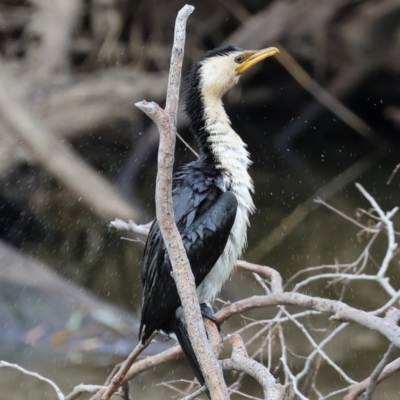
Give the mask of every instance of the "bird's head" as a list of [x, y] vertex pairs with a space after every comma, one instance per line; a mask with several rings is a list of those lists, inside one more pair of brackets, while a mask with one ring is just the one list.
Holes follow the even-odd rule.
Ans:
[[198, 64], [198, 72], [200, 80], [201, 91], [205, 94], [212, 95], [220, 98], [231, 88], [236, 85], [241, 75], [259, 62], [278, 53], [278, 49], [274, 47], [270, 47], [262, 50], [245, 50], [232, 45], [212, 50], [205, 54]]
[[[191, 130], [199, 136], [206, 125], [218, 118], [222, 117], [220, 110], [216, 106], [226, 92], [236, 84], [243, 73], [261, 61], [280, 52], [274, 47], [268, 48], [256, 51], [242, 49], [232, 45], [211, 50], [204, 54], [201, 60], [194, 64], [190, 70], [187, 79], [186, 112], [189, 118]], [[223, 120], [229, 124], [229, 120], [227, 116]]]

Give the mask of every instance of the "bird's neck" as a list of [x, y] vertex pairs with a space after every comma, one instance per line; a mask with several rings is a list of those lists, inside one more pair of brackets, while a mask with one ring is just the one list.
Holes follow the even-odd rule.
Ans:
[[209, 96], [204, 96], [204, 104], [203, 106], [204, 114], [203, 118], [204, 122], [204, 126], [200, 134], [206, 137], [202, 142], [202, 152], [207, 157], [212, 157], [214, 166], [224, 174], [228, 176], [232, 176], [237, 172], [242, 173], [247, 170], [250, 163], [249, 154], [246, 149], [246, 145], [239, 136], [232, 128], [228, 115], [226, 113], [220, 98]]
[[245, 207], [250, 214], [254, 208], [250, 193], [254, 191], [252, 180], [248, 172], [248, 168], [251, 163], [247, 149], [245, 144], [237, 133], [232, 129], [230, 121], [223, 106], [222, 100], [219, 96], [203, 92], [198, 98], [199, 101], [197, 106], [187, 107], [187, 111], [191, 124], [191, 130], [199, 139], [201, 150], [201, 157], [208, 166], [214, 169], [223, 176], [225, 184], [225, 190], [231, 190], [237, 195], [239, 203]]

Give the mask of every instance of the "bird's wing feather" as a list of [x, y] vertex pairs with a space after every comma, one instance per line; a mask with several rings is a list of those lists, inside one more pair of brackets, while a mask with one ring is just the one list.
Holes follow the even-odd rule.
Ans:
[[[218, 197], [217, 193], [208, 193], [189, 196], [189, 192], [184, 189], [180, 195], [188, 199], [185, 210], [182, 202], [178, 201], [179, 205], [176, 209], [175, 217], [194, 276], [197, 287], [203, 281], [222, 253], [225, 247], [236, 216], [237, 206], [236, 196], [231, 192], [222, 193]], [[151, 228], [146, 245], [143, 263], [142, 280], [144, 287], [140, 336], [144, 325], [146, 330], [141, 340], [146, 340], [154, 330], [161, 328], [162, 324], [169, 318], [179, 306], [180, 302], [175, 283], [171, 274], [172, 270], [167, 252], [156, 221]]]

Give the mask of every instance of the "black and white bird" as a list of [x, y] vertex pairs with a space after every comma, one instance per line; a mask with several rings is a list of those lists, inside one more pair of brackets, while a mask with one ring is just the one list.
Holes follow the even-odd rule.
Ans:
[[[249, 51], [230, 45], [207, 52], [200, 61], [193, 65], [188, 75], [187, 85], [186, 112], [189, 119], [190, 129], [198, 140], [200, 149], [199, 159], [186, 165], [173, 176], [173, 201], [175, 222], [182, 238], [196, 283], [198, 298], [203, 316], [219, 324], [211, 309], [211, 305], [226, 280], [230, 277], [237, 259], [245, 248], [250, 214], [254, 212], [254, 206], [251, 194], [253, 190], [253, 183], [247, 169], [251, 163], [245, 144], [237, 133], [233, 130], [222, 103], [222, 96], [237, 83], [242, 74], [257, 63], [277, 53], [277, 49], [273, 47], [257, 51]], [[200, 384], [204, 385], [204, 379], [189, 339], [175, 283], [171, 274], [172, 270], [167, 252], [157, 221], [153, 221], [145, 247], [142, 271], [143, 295], [143, 305], [141, 318], [140, 337], [143, 343], [157, 330], [176, 336]]]

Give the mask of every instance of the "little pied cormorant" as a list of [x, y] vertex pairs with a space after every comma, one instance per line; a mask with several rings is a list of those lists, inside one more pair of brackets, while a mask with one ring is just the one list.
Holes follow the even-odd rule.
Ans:
[[[193, 65], [188, 75], [187, 85], [186, 112], [189, 119], [190, 129], [198, 140], [201, 152], [199, 159], [186, 165], [174, 175], [172, 190], [175, 221], [183, 241], [195, 280], [202, 315], [220, 325], [211, 308], [211, 304], [232, 272], [236, 261], [245, 247], [250, 214], [255, 210], [251, 195], [253, 184], [247, 169], [251, 162], [245, 144], [232, 128], [222, 103], [222, 96], [238, 82], [240, 75], [259, 62], [277, 53], [277, 49], [273, 47], [257, 51], [249, 51], [230, 45], [207, 52], [200, 61]], [[189, 339], [175, 283], [171, 274], [172, 270], [167, 252], [156, 220], [151, 227], [145, 247], [142, 270], [143, 296], [143, 304], [141, 318], [140, 337], [143, 344], [156, 329], [176, 336], [200, 384], [204, 386], [204, 379]]]

